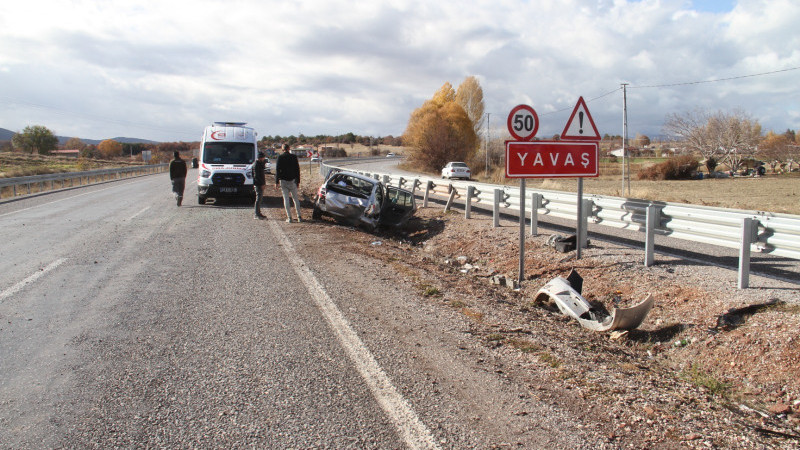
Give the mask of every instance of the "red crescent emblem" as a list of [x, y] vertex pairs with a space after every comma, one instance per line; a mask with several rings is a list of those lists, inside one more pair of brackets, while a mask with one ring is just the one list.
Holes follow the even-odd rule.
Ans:
[[211, 138], [215, 140], [218, 140], [225, 139], [226, 135], [225, 131], [215, 131], [211, 133]]

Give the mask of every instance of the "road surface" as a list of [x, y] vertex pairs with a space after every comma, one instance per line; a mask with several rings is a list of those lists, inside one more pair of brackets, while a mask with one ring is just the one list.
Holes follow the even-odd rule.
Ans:
[[534, 400], [525, 390], [506, 381], [482, 345], [470, 338], [464, 317], [429, 306], [390, 268], [348, 250], [347, 234], [330, 225], [285, 223], [281, 206], [268, 185], [267, 220], [254, 220], [250, 204], [197, 205], [194, 196], [196, 170], [190, 170], [183, 207], [175, 207], [166, 173], [117, 181], [0, 203], [0, 378], [0, 446], [7, 448], [102, 447], [413, 448], [486, 448], [496, 445], [535, 447], [580, 447], [603, 438], [575, 422], [568, 413]]

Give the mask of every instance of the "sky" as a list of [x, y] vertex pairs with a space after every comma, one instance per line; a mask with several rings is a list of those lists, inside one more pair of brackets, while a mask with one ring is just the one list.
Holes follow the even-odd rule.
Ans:
[[490, 137], [506, 134], [506, 118], [517, 104], [533, 106], [539, 118], [538, 138], [560, 134], [581, 95], [601, 135], [623, 135], [623, 83], [627, 83], [626, 94], [628, 135], [660, 136], [666, 116], [694, 111], [743, 111], [768, 130], [800, 129], [800, 0], [460, 0], [377, 0], [365, 1], [315, 0], [240, 0], [218, 1], [192, 0], [25, 0], [0, 3], [0, 127], [20, 132], [27, 125], [44, 125], [59, 135], [94, 139], [132, 137], [161, 141], [198, 141], [204, 127], [214, 121], [246, 121], [262, 136], [357, 134], [367, 136], [402, 136], [411, 113], [448, 81], [456, 88], [468, 76], [476, 76], [483, 90]]

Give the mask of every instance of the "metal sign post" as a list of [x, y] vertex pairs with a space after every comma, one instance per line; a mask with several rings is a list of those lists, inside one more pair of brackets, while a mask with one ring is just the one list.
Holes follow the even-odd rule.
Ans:
[[524, 265], [525, 243], [525, 222], [526, 216], [525, 212], [526, 196], [526, 179], [522, 178], [520, 181], [520, 203], [519, 226], [519, 244], [520, 248], [519, 263], [519, 285], [521, 285], [524, 278]]

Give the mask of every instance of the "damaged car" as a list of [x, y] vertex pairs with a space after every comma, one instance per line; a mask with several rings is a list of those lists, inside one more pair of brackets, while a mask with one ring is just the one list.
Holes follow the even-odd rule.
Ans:
[[410, 191], [386, 185], [377, 180], [354, 172], [340, 171], [331, 173], [327, 179], [319, 189], [315, 201], [311, 218], [318, 219], [324, 215], [331, 216], [338, 222], [354, 226], [359, 226], [371, 231], [379, 226], [396, 227], [402, 227], [407, 223], [416, 210], [415, 198]]

